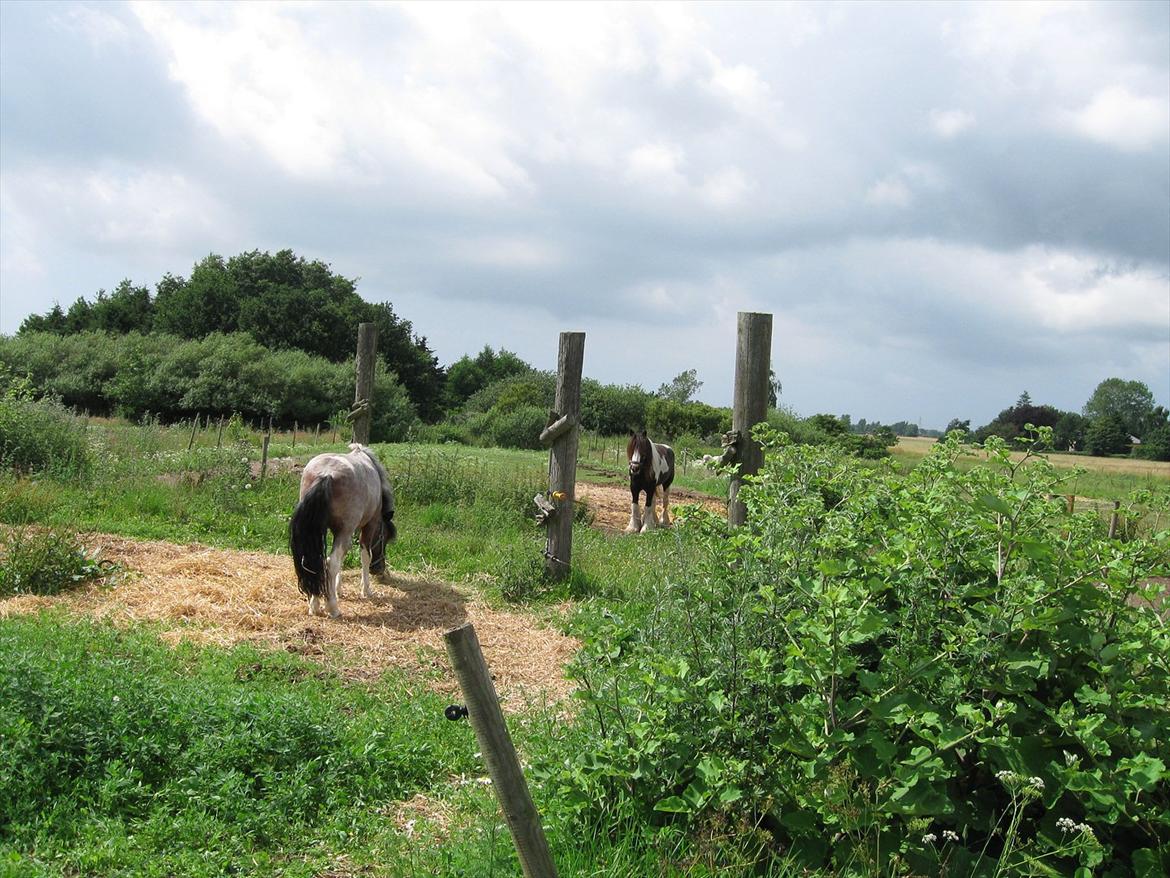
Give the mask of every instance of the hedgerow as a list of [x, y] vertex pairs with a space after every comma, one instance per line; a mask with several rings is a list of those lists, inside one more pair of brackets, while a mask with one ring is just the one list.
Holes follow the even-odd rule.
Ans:
[[1150, 514], [1144, 537], [1111, 541], [1093, 511], [1068, 517], [1058, 499], [1062, 478], [1042, 456], [1013, 462], [1003, 441], [988, 439], [989, 464], [965, 471], [953, 466], [962, 448], [952, 435], [909, 476], [861, 464], [825, 447], [789, 445], [765, 427], [759, 434], [769, 448], [766, 469], [742, 492], [750, 527], [732, 531], [717, 517], [692, 510], [680, 532], [693, 561], [669, 577], [647, 619], [612, 613], [592, 633], [574, 668], [591, 731], [571, 759], [543, 769], [542, 777], [575, 820], [609, 830], [657, 820], [701, 827], [743, 822], [746, 841], [765, 858], [779, 854], [840, 874], [1053, 875], [1152, 875], [1170, 872], [1170, 787], [1165, 779], [1170, 741], [1170, 640], [1158, 580], [1170, 574], [1166, 500], [1145, 498]]

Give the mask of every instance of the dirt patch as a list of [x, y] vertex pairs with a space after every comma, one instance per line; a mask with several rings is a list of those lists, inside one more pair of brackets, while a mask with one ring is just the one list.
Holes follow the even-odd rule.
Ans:
[[[609, 532], [622, 532], [629, 522], [631, 495], [627, 486], [597, 484], [578, 482], [575, 486], [575, 494], [577, 501], [586, 503], [593, 517], [593, 526]], [[709, 496], [686, 490], [671, 489], [671, 516], [678, 505], [697, 503], [721, 515], [726, 514], [726, 502]], [[661, 510], [660, 500], [657, 509]]]
[[[281, 458], [271, 458], [267, 460], [265, 470], [266, 476], [273, 476], [285, 472], [300, 472], [304, 469], [305, 463], [291, 457], [283, 457]], [[249, 461], [250, 474], [253, 480], [259, 479], [261, 470], [261, 462], [257, 460]]]
[[111, 586], [93, 585], [69, 594], [52, 597], [22, 596], [0, 600], [0, 617], [61, 605], [69, 611], [122, 624], [141, 622], [161, 623], [167, 641], [189, 640], [226, 646], [246, 641], [294, 652], [358, 678], [374, 678], [390, 667], [427, 675], [434, 689], [456, 696], [458, 690], [442, 640], [444, 630], [472, 621], [505, 709], [519, 709], [528, 704], [560, 701], [573, 689], [562, 670], [579, 646], [577, 641], [539, 625], [531, 617], [493, 609], [455, 585], [432, 579], [390, 572], [374, 579], [375, 598], [360, 597], [360, 570], [343, 571], [340, 619], [308, 617], [306, 601], [297, 589], [290, 559], [285, 556], [88, 534], [85, 544], [128, 571]]

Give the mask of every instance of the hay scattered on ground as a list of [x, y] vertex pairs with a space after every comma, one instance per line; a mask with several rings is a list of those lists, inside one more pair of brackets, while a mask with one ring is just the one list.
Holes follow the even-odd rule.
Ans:
[[374, 598], [360, 597], [360, 570], [343, 571], [339, 620], [307, 616], [307, 603], [297, 588], [290, 559], [286, 556], [124, 538], [110, 535], [84, 536], [86, 545], [127, 570], [111, 586], [96, 584], [55, 597], [23, 596], [0, 600], [0, 618], [52, 606], [119, 624], [146, 622], [162, 624], [164, 640], [187, 640], [224, 646], [247, 642], [288, 650], [338, 669], [349, 677], [374, 678], [389, 668], [424, 674], [435, 689], [457, 695], [458, 689], [441, 639], [444, 631], [470, 620], [473, 624], [505, 709], [562, 700], [573, 688], [562, 671], [580, 643], [553, 630], [540, 627], [532, 617], [495, 610], [459, 588], [436, 579], [393, 573], [373, 578]]

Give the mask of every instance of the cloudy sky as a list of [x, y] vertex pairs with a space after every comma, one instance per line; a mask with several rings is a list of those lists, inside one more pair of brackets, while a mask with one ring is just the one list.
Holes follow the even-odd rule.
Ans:
[[152, 286], [167, 271], [185, 276], [202, 256], [284, 248], [327, 262], [372, 301], [390, 300], [446, 364], [487, 344], [506, 347], [542, 368], [554, 367], [558, 331], [586, 330], [586, 375], [653, 389], [686, 368], [697, 368], [706, 402], [730, 402], [737, 310], [774, 314], [773, 360], [786, 403], [805, 415], [823, 411], [941, 428], [952, 416], [985, 423], [1026, 389], [1034, 400], [1078, 411], [1098, 382], [1109, 376], [1146, 381], [1160, 403], [1170, 404], [1170, 2], [914, 4], [910, 3], [672, 4], [26, 3], [0, 2], [0, 332], [12, 333], [25, 316], [130, 279]]

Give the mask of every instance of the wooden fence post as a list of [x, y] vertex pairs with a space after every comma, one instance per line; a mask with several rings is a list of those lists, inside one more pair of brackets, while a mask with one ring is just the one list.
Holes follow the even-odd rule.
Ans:
[[572, 535], [575, 495], [575, 479], [579, 438], [580, 394], [585, 336], [584, 332], [561, 332], [558, 355], [558, 374], [554, 406], [548, 425], [541, 435], [541, 442], [551, 442], [549, 470], [550, 501], [555, 509], [547, 516], [546, 571], [554, 581], [569, 575], [571, 567]]
[[557, 874], [538, 813], [533, 802], [498, 702], [498, 698], [473, 627], [469, 622], [443, 633], [446, 648], [467, 703], [467, 714], [473, 728], [499, 803], [503, 812], [526, 878], [556, 878]]
[[199, 425], [199, 415], [196, 414], [192, 423], [192, 427], [187, 450], [191, 451]]
[[224, 424], [224, 418], [222, 414], [219, 416], [216, 446], [219, 450], [222, 446], [222, 439]]
[[731, 478], [729, 494], [728, 521], [732, 526], [744, 525], [746, 518], [746, 507], [737, 497], [745, 477], [758, 473], [763, 461], [763, 449], [750, 437], [752, 427], [766, 419], [771, 348], [772, 314], [739, 311], [737, 326], [737, 340], [732, 429], [736, 467]]
[[350, 414], [353, 426], [353, 442], [365, 445], [369, 443], [371, 426], [377, 339], [377, 326], [373, 323], [360, 323], [359, 327], [356, 360], [356, 378], [354, 406]]
[[1119, 516], [1120, 501], [1115, 500], [1113, 503], [1113, 509], [1111, 514], [1108, 532], [1108, 539], [1115, 539], [1118, 528], [1120, 515]]
[[259, 479], [262, 483], [265, 478], [267, 466], [267, 462], [272, 429], [272, 419], [269, 415], [267, 429], [263, 437], [262, 446], [262, 455]]

